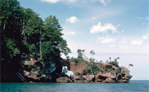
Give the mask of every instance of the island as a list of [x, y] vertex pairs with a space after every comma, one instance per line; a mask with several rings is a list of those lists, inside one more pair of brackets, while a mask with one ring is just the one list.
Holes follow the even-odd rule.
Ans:
[[[70, 61], [66, 59], [61, 59], [62, 62], [58, 66], [54, 63], [50, 61], [47, 61], [46, 63], [37, 59], [36, 61], [35, 58], [30, 58], [30, 60], [28, 61], [24, 60], [22, 63], [24, 67], [25, 68], [20, 69], [17, 74], [19, 78], [20, 78], [22, 82], [49, 82], [68, 83], [129, 83], [130, 78], [131, 80], [132, 75], [128, 74], [131, 72], [125, 67], [121, 66], [117, 66], [112, 63], [116, 62], [117, 61], [112, 61], [108, 63], [97, 62], [89, 61], [85, 61], [77, 63], [74, 61]], [[26, 58], [26, 56], [23, 57]]]

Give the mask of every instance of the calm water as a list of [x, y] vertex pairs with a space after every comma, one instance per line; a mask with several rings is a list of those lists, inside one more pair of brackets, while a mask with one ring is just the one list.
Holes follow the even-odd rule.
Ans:
[[149, 80], [145, 81], [146, 80], [141, 81], [135, 80], [131, 80], [130, 83], [1, 83], [1, 92], [149, 92]]

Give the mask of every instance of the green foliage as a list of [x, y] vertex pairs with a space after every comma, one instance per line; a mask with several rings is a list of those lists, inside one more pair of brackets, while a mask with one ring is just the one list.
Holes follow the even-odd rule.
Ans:
[[112, 72], [114, 70], [110, 68], [105, 68], [103, 69], [107, 72]]
[[34, 68], [32, 68], [32, 71], [35, 72], [37, 70]]
[[100, 63], [103, 63], [103, 60], [101, 60]]
[[76, 71], [75, 75], [80, 76], [81, 74], [77, 72]]
[[117, 60], [118, 58], [119, 60], [119, 57], [117, 58], [113, 61], [109, 62], [108, 63], [113, 65], [117, 67], [119, 67]]
[[84, 72], [86, 73], [84, 74], [98, 74], [96, 73], [102, 72], [102, 69], [101, 71], [97, 65], [96, 67], [96, 63], [94, 61], [90, 61], [87, 65], [87, 67]]
[[121, 73], [121, 68], [118, 68], [116, 71], [116, 73]]
[[129, 64], [129, 66], [133, 66], [133, 64]]
[[95, 54], [96, 53], [92, 50], [91, 49], [90, 53], [93, 57]]
[[44, 22], [43, 31], [44, 29], [42, 37], [42, 50], [43, 60], [49, 60], [49, 59], [53, 61], [59, 61], [60, 57], [60, 53], [64, 53], [65, 55], [69, 55], [67, 54], [70, 53], [70, 49], [67, 47], [67, 43], [66, 40], [63, 39], [62, 36], [63, 35], [61, 31], [62, 31], [62, 29], [58, 21], [55, 16], [50, 16], [46, 18]]
[[83, 52], [84, 54], [85, 50], [78, 49], [77, 51], [78, 55], [77, 58], [72, 57], [71, 59], [70, 57], [70, 61], [72, 61], [76, 63], [74, 64], [79, 64], [85, 62], [86, 62], [83, 58]]
[[39, 69], [38, 68], [38, 73], [41, 74], [41, 70]]
[[86, 51], [84, 50], [79, 49], [77, 50], [78, 56], [77, 58], [81, 60], [83, 60], [83, 56], [82, 58], [84, 52]]
[[[0, 0], [0, 8], [1, 12], [0, 17], [1, 37], [1, 69], [1, 74], [6, 75], [6, 76], [9, 75], [13, 76], [21, 67], [20, 63], [19, 62], [21, 53], [27, 52], [25, 45], [24, 46], [22, 39], [23, 41], [22, 35], [23, 19], [24, 11], [23, 13], [24, 8], [22, 8], [17, 0]], [[3, 81], [3, 78], [2, 79]]]
[[108, 63], [111, 64], [117, 67], [119, 66], [117, 61], [113, 61]]

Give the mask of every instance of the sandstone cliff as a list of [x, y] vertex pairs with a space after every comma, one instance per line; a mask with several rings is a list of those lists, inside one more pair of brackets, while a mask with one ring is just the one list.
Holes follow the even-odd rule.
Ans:
[[[101, 63], [95, 63], [96, 68], [101, 70], [95, 73], [87, 74], [89, 73], [85, 72], [87, 68], [89, 65], [89, 63], [81, 62], [83, 63], [75, 64], [74, 62], [70, 62], [65, 60], [63, 60], [63, 62], [61, 65], [61, 67], [57, 67], [54, 62], [48, 61], [46, 63], [42, 61], [36, 60], [34, 58], [30, 58], [30, 60], [28, 61], [24, 60], [22, 64], [23, 64], [24, 68], [20, 69], [20, 70], [17, 74], [22, 81], [25, 82], [61, 82], [65, 83], [69, 82], [80, 83], [90, 83], [94, 82], [99, 83], [128, 83], [132, 76], [129, 74], [130, 72], [127, 68], [122, 66], [118, 67], [115, 66], [111, 64]], [[66, 67], [68, 68], [65, 70], [63, 70], [64, 65]], [[71, 71], [72, 73], [68, 75], [68, 72]], [[57, 72], [57, 70], [61, 71], [62, 72]]]

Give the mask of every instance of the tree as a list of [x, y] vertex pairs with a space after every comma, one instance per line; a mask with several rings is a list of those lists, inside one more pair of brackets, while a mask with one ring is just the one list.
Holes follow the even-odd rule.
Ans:
[[90, 53], [92, 56], [92, 58], [88, 59], [90, 60], [91, 63], [91, 61], [95, 62], [95, 59], [93, 57], [95, 54], [96, 53], [92, 50], [91, 49]]
[[[55, 16], [50, 16], [43, 22], [39, 15], [35, 13], [32, 9], [26, 9], [20, 6], [20, 3], [16, 0], [0, 0], [0, 8], [1, 14], [0, 18], [1, 36], [1, 52], [2, 76], [2, 80], [5, 79], [7, 80], [9, 75], [9, 77], [14, 76], [12, 77], [16, 76], [16, 72], [21, 68], [21, 62], [22, 60], [21, 55], [25, 53], [26, 54], [35, 54], [36, 58], [39, 54], [39, 48], [40, 50], [40, 54], [42, 59], [41, 50], [43, 54], [43, 60], [48, 61], [52, 60], [52, 61], [57, 63], [55, 64], [59, 64], [61, 58], [60, 57], [61, 52], [67, 56], [71, 51], [67, 46], [67, 42], [62, 37], [62, 28], [59, 23]], [[40, 42], [40, 47], [39, 45]]]
[[68, 55], [69, 52], [70, 54], [70, 50], [67, 46], [67, 44], [66, 40], [63, 39], [62, 36], [63, 35], [61, 31], [62, 31], [62, 28], [59, 23], [55, 16], [50, 15], [50, 16], [45, 19], [43, 29], [44, 30], [42, 34], [43, 34], [42, 37], [43, 35], [42, 40], [42, 50], [43, 54], [42, 52], [43, 58], [45, 60], [50, 60], [54, 62], [55, 61], [59, 61], [60, 57], [60, 53], [65, 53], [63, 54]]
[[128, 70], [131, 65], [133, 68], [133, 64], [129, 64], [128, 68]]
[[1, 34], [1, 55], [2, 73], [2, 78], [3, 80], [5, 75], [10, 76], [16, 75], [15, 74], [15, 73], [20, 67], [19, 62], [21, 53], [25, 52], [26, 50], [26, 49], [22, 41], [22, 39], [23, 39], [21, 34], [22, 32], [22, 21], [24, 13], [24, 11], [23, 13], [24, 8], [22, 8], [17, 0], [0, 0], [1, 14], [0, 18]]
[[110, 63], [111, 61], [111, 57], [109, 57]]
[[63, 53], [67, 58], [68, 56], [68, 54], [72, 52], [71, 51], [67, 46], [67, 41], [63, 39], [58, 46], [59, 50], [60, 48], [61, 53]]
[[77, 50], [78, 56], [77, 58], [79, 59], [83, 59], [83, 53], [86, 51], [84, 50], [79, 49]]
[[24, 27], [23, 31], [25, 38], [25, 42], [24, 42], [28, 48], [31, 54], [32, 53], [33, 54], [34, 50], [35, 52], [36, 58], [38, 53], [39, 55], [39, 45], [41, 33], [41, 30], [43, 23], [42, 19], [37, 15], [39, 14], [37, 14], [30, 9], [26, 9], [25, 11], [26, 17], [25, 23], [26, 25]]
[[92, 58], [95, 54], [96, 53], [92, 50], [91, 49], [90, 53], [92, 56]]

